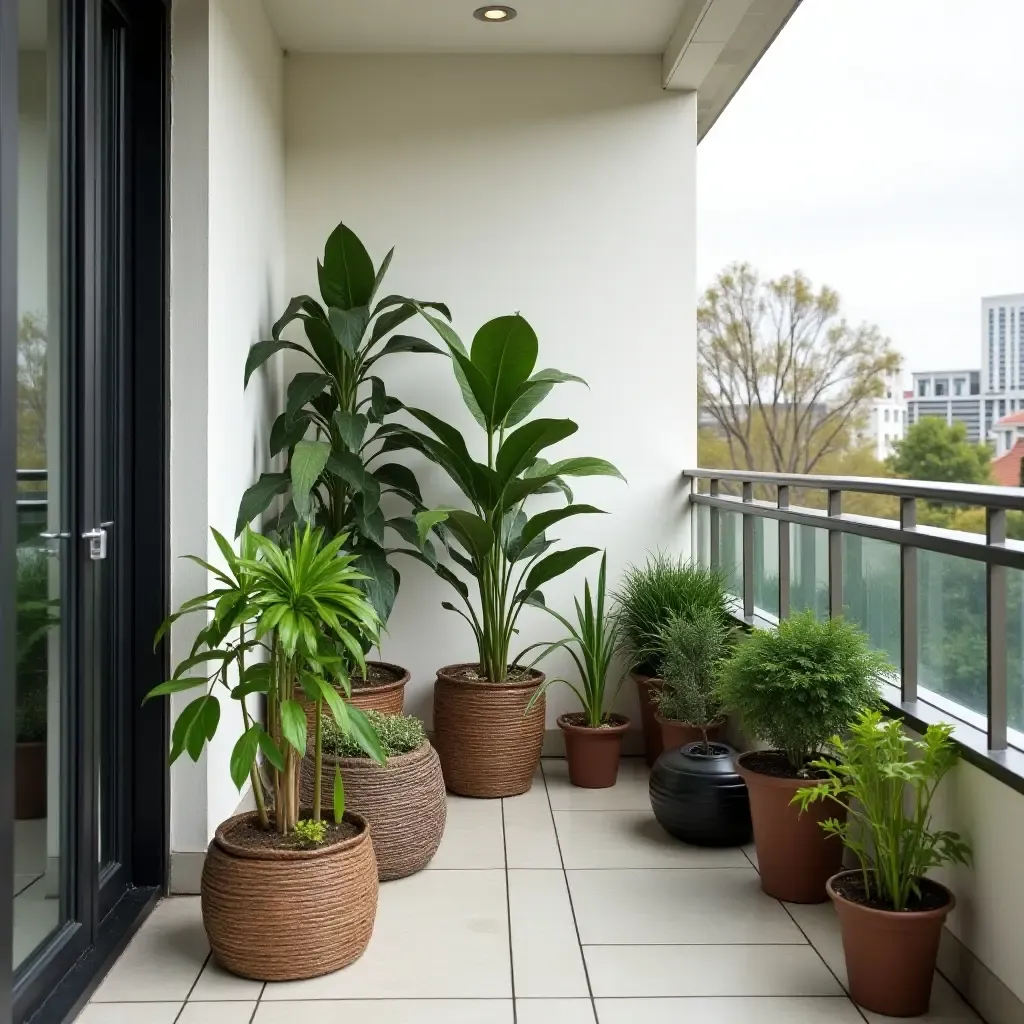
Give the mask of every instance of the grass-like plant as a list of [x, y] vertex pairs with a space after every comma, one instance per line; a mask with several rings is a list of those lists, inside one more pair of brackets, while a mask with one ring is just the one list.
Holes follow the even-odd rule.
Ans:
[[877, 710], [865, 709], [849, 727], [848, 739], [837, 735], [830, 739], [838, 760], [819, 759], [811, 765], [828, 775], [826, 780], [798, 791], [793, 799], [802, 809], [819, 800], [831, 800], [849, 809], [845, 820], [829, 819], [821, 823], [826, 833], [839, 836], [860, 862], [867, 899], [876, 899], [897, 912], [906, 909], [912, 897], [920, 896], [920, 883], [929, 870], [950, 863], [969, 864], [971, 849], [954, 831], [932, 829], [931, 807], [938, 784], [959, 759], [950, 725], [930, 725], [920, 740], [908, 736], [899, 720], [885, 720]]
[[[378, 735], [381, 748], [387, 757], [408, 753], [421, 747], [426, 740], [426, 733], [422, 720], [410, 715], [389, 715], [373, 710], [367, 710], [365, 714], [370, 725]], [[370, 756], [362, 745], [338, 727], [332, 716], [324, 714], [322, 720], [324, 753], [339, 757], [365, 757]]]
[[776, 629], [754, 631], [737, 648], [722, 668], [719, 691], [724, 710], [738, 714], [745, 731], [784, 753], [792, 769], [799, 773], [818, 755], [833, 736], [846, 730], [866, 706], [877, 705], [879, 678], [893, 671], [884, 654], [871, 648], [867, 637], [855, 624], [838, 617], [820, 622], [810, 609], [783, 620]]
[[662, 676], [664, 672], [664, 630], [673, 618], [678, 617], [691, 620], [704, 609], [712, 610], [724, 623], [730, 622], [727, 574], [694, 563], [686, 563], [665, 553], [650, 554], [644, 566], [629, 566], [614, 597], [619, 610], [622, 638], [634, 669], [652, 676]]

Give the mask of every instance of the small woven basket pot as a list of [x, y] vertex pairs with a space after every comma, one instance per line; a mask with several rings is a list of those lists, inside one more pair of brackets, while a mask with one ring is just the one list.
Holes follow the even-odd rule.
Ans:
[[433, 709], [434, 739], [447, 788], [458, 795], [488, 798], [509, 797], [528, 792], [540, 759], [544, 733], [546, 701], [542, 695], [527, 715], [527, 705], [546, 676], [533, 669], [531, 680], [498, 684], [460, 678], [456, 673], [467, 665], [452, 665], [438, 671], [434, 691]]
[[[389, 663], [368, 661], [366, 665], [385, 669], [399, 677], [393, 682], [361, 687], [353, 686], [351, 696], [345, 700], [362, 710], [374, 710], [384, 714], [399, 714], [403, 713], [405, 688], [410, 679], [410, 673], [400, 666]], [[301, 702], [307, 719], [307, 746], [311, 747], [315, 733], [315, 722], [316, 706], [314, 702], [307, 701], [302, 689], [296, 689], [294, 697]]]
[[201, 903], [203, 920], [213, 954], [222, 967], [238, 975], [262, 981], [284, 981], [305, 979], [331, 973], [354, 962], [366, 949], [373, 930], [378, 894], [377, 866], [368, 823], [358, 813], [344, 816], [362, 830], [356, 837], [328, 847], [292, 850], [252, 849], [232, 843], [225, 833], [239, 820], [256, 818], [255, 812], [232, 817], [220, 825], [208, 849], [201, 881]]
[[[404, 877], [424, 868], [437, 851], [443, 835], [446, 819], [446, 793], [438, 755], [428, 741], [415, 750], [388, 758], [385, 768], [366, 757], [334, 757], [324, 754], [321, 802], [325, 810], [333, 806], [333, 782], [336, 765], [340, 766], [345, 792], [346, 807], [364, 817], [370, 825], [380, 881]], [[303, 758], [301, 769], [300, 798], [304, 805], [312, 804], [314, 769], [312, 758]]]

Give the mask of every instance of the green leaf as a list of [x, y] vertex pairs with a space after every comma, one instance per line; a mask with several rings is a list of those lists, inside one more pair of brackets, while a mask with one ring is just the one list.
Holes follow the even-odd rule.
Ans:
[[588, 504], [579, 504], [551, 510], [540, 513], [533, 517], [524, 525], [517, 550], [517, 554], [523, 551], [534, 540], [542, 535], [551, 526], [560, 521], [572, 516], [584, 514], [605, 514], [602, 510]]
[[386, 275], [392, 261], [394, 253], [394, 246], [388, 252], [377, 271], [367, 305], [371, 304], [375, 297]]
[[442, 349], [431, 343], [419, 338], [403, 335], [395, 335], [387, 341], [383, 349], [367, 361], [367, 368], [387, 355], [404, 352], [419, 353], [432, 353], [442, 355], [446, 354]]
[[555, 383], [566, 382], [576, 382], [586, 385], [586, 381], [577, 376], [553, 369], [544, 369], [536, 373], [520, 388], [515, 401], [505, 418], [505, 426], [508, 428], [516, 425], [524, 419], [547, 397]]
[[470, 354], [472, 363], [482, 374], [490, 386], [492, 403], [490, 409], [482, 405], [485, 415], [494, 430], [501, 425], [516, 401], [521, 386], [528, 380], [534, 369], [538, 352], [537, 336], [525, 318], [517, 314], [493, 319], [482, 326], [475, 335]]
[[257, 482], [246, 490], [241, 500], [235, 528], [235, 537], [242, 533], [243, 528], [266, 510], [275, 497], [286, 492], [290, 484], [289, 473], [263, 473]]
[[570, 436], [578, 430], [577, 424], [567, 419], [538, 419], [519, 427], [506, 437], [497, 454], [495, 466], [500, 483], [503, 486], [523, 472], [533, 463], [539, 451]]
[[318, 263], [319, 282], [323, 299], [326, 304], [344, 310], [349, 310], [361, 306], [368, 306], [372, 300], [376, 279], [372, 261], [360, 240], [348, 227], [341, 223], [333, 231], [326, 242], [323, 264]]
[[354, 519], [357, 527], [363, 537], [382, 547], [385, 539], [386, 520], [382, 511], [378, 508], [366, 509], [358, 497], [355, 503], [355, 512]]
[[290, 467], [292, 490], [292, 499], [298, 514], [301, 518], [308, 518], [310, 507], [310, 493], [327, 464], [330, 453], [330, 445], [323, 441], [302, 440], [296, 444], [291, 458]]
[[422, 502], [422, 495], [414, 472], [406, 466], [396, 463], [388, 463], [377, 467], [372, 472], [373, 477], [382, 485], [411, 495]]
[[289, 420], [294, 420], [300, 410], [312, 401], [314, 396], [318, 395], [328, 386], [330, 379], [326, 374], [306, 372], [300, 372], [295, 375], [289, 384], [287, 398], [286, 415]]
[[[390, 332], [412, 317], [416, 315], [416, 307], [410, 303], [402, 303], [397, 308], [384, 313], [376, 320], [371, 336], [370, 347]], [[382, 311], [380, 305], [374, 310], [374, 315]]]
[[380, 485], [374, 476], [367, 471], [360, 457], [352, 452], [331, 453], [326, 464], [328, 471], [344, 480], [353, 491], [362, 496], [362, 510], [364, 514], [369, 515], [375, 512], [380, 503]]
[[272, 332], [273, 339], [278, 340], [284, 328], [296, 319], [310, 317], [326, 322], [326, 315], [319, 303], [309, 295], [299, 295], [291, 299], [285, 312], [279, 320], [273, 325]]
[[168, 680], [152, 688], [145, 696], [143, 703], [151, 699], [179, 692], [199, 686], [209, 685], [207, 679], [200, 677], [186, 677]]
[[434, 509], [420, 512], [415, 515], [415, 519], [420, 547], [424, 545], [431, 530], [437, 524], [446, 520], [452, 510], [448, 509]]
[[362, 445], [368, 423], [366, 415], [345, 410], [337, 410], [334, 415], [334, 424], [346, 446], [350, 452], [356, 453]]
[[369, 310], [364, 304], [350, 309], [342, 309], [332, 305], [329, 310], [329, 323], [336, 339], [350, 359], [355, 359], [369, 321]]
[[269, 451], [272, 458], [281, 452], [291, 448], [304, 437], [311, 420], [311, 413], [307, 410], [303, 410], [294, 418], [289, 418], [287, 413], [280, 414], [275, 420], [271, 430], [269, 442]]
[[352, 553], [357, 555], [356, 567], [366, 575], [367, 579], [359, 581], [357, 585], [371, 603], [382, 623], [386, 623], [394, 605], [398, 587], [398, 577], [396, 571], [388, 562], [386, 553], [379, 546], [361, 545]]
[[305, 355], [309, 354], [302, 346], [286, 340], [277, 338], [270, 340], [266, 340], [257, 342], [251, 346], [246, 361], [244, 377], [244, 386], [247, 386], [253, 373], [279, 351], [286, 349], [297, 351]]
[[207, 693], [188, 704], [179, 715], [172, 730], [172, 745], [170, 759], [172, 764], [182, 752], [187, 753], [193, 761], [198, 761], [206, 742], [211, 739], [215, 733], [219, 719], [220, 709], [218, 699]]
[[261, 731], [258, 740], [260, 749], [267, 761], [271, 763], [278, 771], [283, 771], [285, 766], [283, 754], [274, 739], [265, 731]]
[[547, 582], [563, 574], [582, 560], [597, 552], [599, 548], [582, 546], [556, 552], [547, 556], [537, 563], [529, 573], [523, 586], [523, 590], [527, 595], [540, 587]]
[[340, 765], [336, 760], [335, 765], [335, 775], [333, 787], [333, 809], [335, 824], [340, 824], [343, 818], [345, 807], [345, 796], [344, 787], [340, 770]]
[[426, 312], [423, 303], [416, 303], [417, 309], [447, 344], [453, 357], [453, 369], [465, 403], [474, 418], [480, 426], [487, 429], [488, 422], [470, 384], [462, 364], [454, 357], [458, 354], [468, 360], [468, 354], [464, 345], [450, 325]]
[[255, 761], [257, 751], [259, 747], [259, 738], [263, 730], [262, 725], [256, 724], [245, 731], [236, 742], [231, 754], [229, 766], [232, 780], [240, 792], [249, 776], [250, 770]]
[[218, 661], [222, 663], [232, 660], [234, 656], [231, 651], [213, 650], [199, 653], [185, 659], [178, 664], [173, 673], [173, 679], [179, 679], [193, 667], [213, 661]]
[[280, 708], [281, 731], [283, 739], [297, 751], [300, 756], [304, 756], [306, 749], [307, 727], [307, 720], [301, 704], [292, 698], [281, 702]]
[[578, 457], [562, 460], [551, 465], [548, 472], [554, 476], [610, 476], [619, 478], [625, 482], [625, 478], [615, 466], [603, 459], [592, 457]]
[[326, 371], [337, 378], [342, 375], [344, 362], [343, 353], [331, 327], [327, 321], [316, 318], [305, 318], [303, 322], [304, 331], [318, 360]]
[[495, 536], [493, 531], [486, 521], [474, 514], [463, 510], [452, 510], [448, 512], [447, 522], [449, 527], [470, 552], [477, 563], [482, 563], [494, 546]]
[[386, 763], [387, 758], [380, 741], [378, 734], [363, 711], [353, 705], [349, 705], [347, 709], [349, 721], [349, 734], [369, 756], [382, 765]]

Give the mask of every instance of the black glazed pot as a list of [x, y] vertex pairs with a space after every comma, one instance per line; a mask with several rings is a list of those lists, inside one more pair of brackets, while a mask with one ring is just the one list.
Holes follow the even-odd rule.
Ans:
[[703, 846], [739, 846], [749, 842], [752, 834], [749, 802], [746, 785], [735, 770], [735, 750], [723, 743], [710, 743], [710, 753], [703, 753], [704, 743], [699, 742], [663, 752], [652, 768], [649, 786], [650, 799], [655, 817], [669, 834], [688, 843]]

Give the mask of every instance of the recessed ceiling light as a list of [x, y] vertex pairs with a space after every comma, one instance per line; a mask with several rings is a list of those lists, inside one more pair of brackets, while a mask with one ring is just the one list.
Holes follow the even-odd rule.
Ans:
[[473, 12], [473, 15], [476, 19], [487, 22], [505, 22], [511, 20], [516, 17], [517, 11], [511, 7], [499, 5], [480, 7]]

